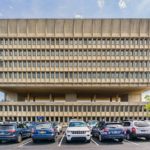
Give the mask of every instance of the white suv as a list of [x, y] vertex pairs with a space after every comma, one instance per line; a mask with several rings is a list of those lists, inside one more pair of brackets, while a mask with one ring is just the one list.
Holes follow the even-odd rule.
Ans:
[[84, 121], [71, 121], [69, 124], [69, 125], [66, 130], [65, 135], [66, 133], [66, 141], [69, 142], [73, 140], [79, 140], [79, 141], [83, 140], [87, 142], [88, 143], [90, 143], [91, 139], [91, 135], [90, 130], [87, 125]]

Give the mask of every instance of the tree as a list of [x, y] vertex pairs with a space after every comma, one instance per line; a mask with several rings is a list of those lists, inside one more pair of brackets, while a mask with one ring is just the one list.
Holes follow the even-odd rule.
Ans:
[[144, 98], [147, 102], [147, 104], [145, 106], [146, 110], [149, 111], [150, 111], [150, 95], [146, 95]]

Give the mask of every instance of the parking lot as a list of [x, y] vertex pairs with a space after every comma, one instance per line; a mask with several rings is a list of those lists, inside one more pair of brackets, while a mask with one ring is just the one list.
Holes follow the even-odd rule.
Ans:
[[119, 143], [116, 141], [111, 141], [99, 142], [98, 139], [92, 138], [91, 143], [77, 142], [66, 143], [65, 137], [64, 134], [62, 134], [57, 137], [56, 142], [47, 142], [45, 141], [34, 144], [31, 139], [26, 139], [24, 140], [20, 143], [1, 143], [0, 146], [0, 150], [15, 150], [19, 149], [26, 150], [51, 150], [60, 150], [58, 149], [67, 150], [88, 150], [134, 150], [149, 150], [150, 145], [150, 141], [147, 141], [143, 139], [133, 140], [135, 141], [129, 141], [125, 140], [123, 143]]

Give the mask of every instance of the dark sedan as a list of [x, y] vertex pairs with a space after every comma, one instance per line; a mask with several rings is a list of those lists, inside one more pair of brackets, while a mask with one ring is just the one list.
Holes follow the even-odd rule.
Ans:
[[100, 140], [101, 142], [108, 139], [116, 139], [120, 142], [122, 142], [125, 138], [125, 134], [124, 129], [122, 125], [118, 123], [98, 123], [92, 130], [91, 134], [93, 135], [91, 136], [97, 137], [99, 138], [99, 142]]

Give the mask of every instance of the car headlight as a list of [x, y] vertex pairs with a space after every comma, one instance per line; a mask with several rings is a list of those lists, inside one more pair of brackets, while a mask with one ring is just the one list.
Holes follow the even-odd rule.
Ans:
[[87, 134], [90, 134], [90, 131], [86, 131]]
[[71, 133], [71, 131], [66, 131], [67, 134]]

